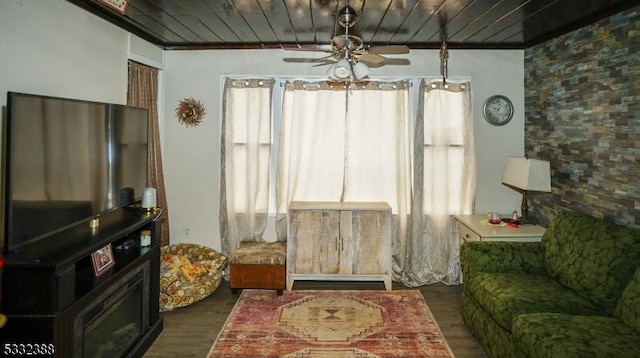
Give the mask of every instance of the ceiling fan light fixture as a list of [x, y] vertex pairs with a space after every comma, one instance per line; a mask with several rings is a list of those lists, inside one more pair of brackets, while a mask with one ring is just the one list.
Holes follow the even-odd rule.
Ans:
[[328, 68], [328, 73], [329, 77], [335, 80], [344, 79], [349, 78], [352, 74], [351, 70], [351, 66], [347, 59], [342, 59]]
[[359, 80], [363, 78], [367, 77], [370, 72], [370, 69], [365, 63], [361, 62], [356, 62], [353, 66], [353, 73], [355, 78]]

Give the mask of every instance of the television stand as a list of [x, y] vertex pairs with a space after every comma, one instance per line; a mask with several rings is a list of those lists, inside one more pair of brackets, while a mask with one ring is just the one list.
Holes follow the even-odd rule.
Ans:
[[[91, 228], [87, 221], [61, 232], [57, 232], [6, 256], [2, 284], [2, 298], [0, 311], [8, 316], [6, 325], [0, 329], [0, 342], [14, 344], [17, 353], [25, 355], [40, 353], [55, 353], [47, 355], [61, 357], [141, 357], [163, 329], [162, 320], [159, 314], [160, 227], [159, 222], [161, 211], [147, 213], [131, 208], [120, 208], [101, 214], [99, 228]], [[98, 276], [94, 274], [92, 254], [107, 245], [111, 246], [115, 263]], [[140, 232], [148, 229], [151, 233], [151, 245], [146, 247], [140, 246]]]

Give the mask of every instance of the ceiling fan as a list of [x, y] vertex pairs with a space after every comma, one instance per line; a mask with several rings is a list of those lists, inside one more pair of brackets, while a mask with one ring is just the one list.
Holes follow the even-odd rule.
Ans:
[[[386, 64], [409, 64], [409, 59], [390, 59], [381, 55], [396, 54], [405, 54], [409, 53], [409, 48], [404, 45], [375, 46], [366, 48], [361, 37], [350, 33], [357, 21], [356, 11], [350, 6], [347, 1], [345, 6], [338, 11], [337, 16], [337, 20], [340, 25], [344, 29], [344, 33], [336, 35], [333, 37], [328, 47], [315, 49], [303, 49], [307, 51], [316, 51], [328, 53], [330, 55], [324, 57], [311, 59], [307, 58], [285, 58], [284, 62], [315, 62], [316, 66], [329, 65], [327, 73], [330, 78], [334, 80], [359, 80], [367, 77], [370, 72], [370, 67], [379, 67]], [[302, 48], [288, 48], [288, 50], [299, 50]]]

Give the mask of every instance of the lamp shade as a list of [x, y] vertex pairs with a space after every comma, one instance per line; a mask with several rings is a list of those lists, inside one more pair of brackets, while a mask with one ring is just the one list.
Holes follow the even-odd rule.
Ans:
[[329, 77], [336, 80], [341, 79], [349, 78], [351, 75], [351, 67], [349, 63], [346, 59], [342, 59], [329, 67], [328, 72]]
[[359, 80], [365, 77], [370, 73], [370, 69], [369, 68], [365, 63], [361, 62], [356, 62], [353, 66], [353, 71], [355, 78]]
[[526, 191], [551, 192], [550, 175], [550, 163], [547, 161], [517, 157], [508, 156], [504, 168], [502, 183], [506, 185]]

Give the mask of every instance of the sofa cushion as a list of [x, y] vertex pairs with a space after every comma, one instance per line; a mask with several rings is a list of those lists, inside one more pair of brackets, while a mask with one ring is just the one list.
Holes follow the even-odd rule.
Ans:
[[640, 263], [640, 231], [611, 224], [587, 215], [575, 212], [567, 211], [558, 214], [552, 221], [545, 233], [542, 240], [545, 259], [545, 269], [549, 275], [601, 307], [609, 313], [613, 312], [614, 304], [622, 290]]
[[600, 314], [599, 309], [589, 301], [573, 292], [547, 276], [513, 273], [492, 273], [480, 272], [465, 280], [465, 291], [477, 301], [500, 326], [507, 330], [511, 329], [512, 319], [519, 314], [539, 312], [555, 312], [575, 314]]
[[640, 269], [638, 269], [630, 283], [627, 286], [623, 292], [614, 312], [614, 316], [618, 318], [639, 332], [640, 332]]
[[515, 345], [530, 357], [551, 357], [574, 358], [594, 357], [603, 358], [626, 358], [637, 357], [640, 353], [640, 334], [619, 320], [612, 317], [598, 316], [584, 316], [553, 313], [534, 313], [521, 315], [514, 318], [512, 329], [512, 333]]

